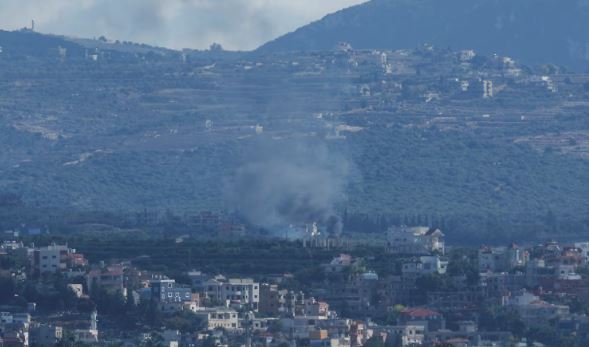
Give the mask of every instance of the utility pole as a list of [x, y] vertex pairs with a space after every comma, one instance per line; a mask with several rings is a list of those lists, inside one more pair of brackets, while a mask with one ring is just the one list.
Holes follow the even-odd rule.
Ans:
[[252, 338], [251, 334], [252, 320], [253, 312], [249, 311], [245, 313], [245, 325], [246, 342], [245, 347], [252, 347]]

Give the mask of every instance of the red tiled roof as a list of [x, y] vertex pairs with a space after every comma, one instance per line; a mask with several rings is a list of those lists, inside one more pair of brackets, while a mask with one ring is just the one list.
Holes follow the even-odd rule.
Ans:
[[441, 316], [442, 315], [438, 312], [425, 308], [410, 308], [402, 311], [402, 314], [406, 315], [412, 318], [425, 318], [437, 316]]
[[536, 300], [531, 302], [530, 301], [530, 305], [532, 305], [544, 307], [550, 307], [552, 306], [548, 303], [542, 300]]

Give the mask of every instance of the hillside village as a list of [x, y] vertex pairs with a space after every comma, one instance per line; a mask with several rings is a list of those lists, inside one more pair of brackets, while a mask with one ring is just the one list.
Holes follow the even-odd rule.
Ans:
[[[447, 244], [444, 233], [439, 228], [398, 226], [389, 228], [382, 250], [362, 255], [364, 246], [326, 241], [326, 236], [310, 234], [300, 241], [288, 241], [288, 245], [326, 260], [295, 274], [287, 272], [265, 273], [254, 267], [248, 274], [224, 274], [190, 270], [171, 277], [160, 271], [145, 269], [139, 258], [129, 259], [123, 252], [110, 259], [91, 261], [71, 246], [52, 243], [44, 246], [26, 245], [17, 235], [5, 233], [0, 251], [1, 274], [0, 323], [0, 343], [4, 346], [83, 346], [88, 345], [111, 346], [452, 346], [460, 347], [506, 346], [583, 346], [589, 341], [589, 284], [587, 276], [589, 255], [589, 242], [565, 243], [551, 242], [527, 246], [509, 245], [499, 247], [461, 248]], [[87, 249], [93, 257], [99, 249]], [[381, 262], [387, 270], [375, 270]]]
[[[283, 148], [303, 143], [325, 148], [332, 158], [340, 157], [350, 165], [343, 186], [346, 203], [336, 209], [373, 216], [380, 214], [396, 219], [437, 218], [447, 221], [462, 236], [475, 234], [479, 229], [478, 220], [531, 235], [544, 227], [538, 221], [554, 215], [559, 232], [582, 232], [586, 226], [584, 214], [569, 216], [567, 210], [586, 211], [588, 150], [587, 97], [589, 93], [589, 75], [569, 72], [555, 65], [525, 66], [508, 57], [482, 55], [472, 50], [457, 51], [425, 44], [410, 50], [356, 50], [346, 42], [328, 51], [260, 54], [226, 52], [219, 48], [207, 51], [175, 51], [105, 39], [84, 40], [37, 34], [30, 31], [0, 32], [0, 79], [1, 145], [7, 150], [0, 152], [0, 200], [18, 201], [20, 212], [39, 206], [59, 213], [63, 207], [80, 213], [117, 210], [123, 215], [145, 210], [160, 215], [169, 212], [179, 216], [205, 211], [220, 211], [235, 208], [224, 201], [224, 182], [260, 152], [260, 146]], [[59, 218], [47, 220], [30, 212], [26, 221], [37, 226], [55, 223]], [[10, 214], [3, 222], [6, 229], [24, 222]], [[549, 183], [548, 177], [560, 177], [559, 185]], [[519, 183], [533, 184], [534, 188], [525, 191]], [[418, 203], [409, 204], [404, 196], [413, 196]], [[441, 195], [436, 191], [443, 183], [445, 190]], [[428, 154], [417, 161], [415, 153]], [[385, 160], [372, 160], [380, 154]]]
[[508, 56], [423, 44], [410, 49], [357, 49], [345, 41], [327, 50], [288, 52], [226, 52], [218, 44], [205, 51], [167, 49], [103, 38], [81, 39], [39, 34], [27, 28], [12, 32], [0, 31], [0, 314], [0, 346], [335, 347], [575, 347], [589, 345], [589, 242], [585, 242], [589, 224], [589, 183], [589, 75], [550, 64], [527, 66]]

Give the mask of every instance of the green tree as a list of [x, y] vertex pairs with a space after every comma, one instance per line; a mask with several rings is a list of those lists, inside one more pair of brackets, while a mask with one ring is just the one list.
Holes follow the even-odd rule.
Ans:
[[148, 339], [147, 339], [140, 345], [143, 347], [163, 347], [164, 343], [164, 341], [163, 337], [159, 334], [155, 332], [153, 332]]
[[386, 322], [387, 325], [394, 325], [398, 324], [398, 320], [400, 313], [406, 308], [402, 305], [395, 305], [392, 311], [387, 315]]
[[373, 336], [367, 340], [364, 344], [364, 347], [385, 347], [382, 337], [378, 336]]
[[90, 299], [79, 299], [77, 303], [77, 309], [79, 312], [89, 314], [97, 309], [96, 303]]
[[93, 284], [91, 292], [91, 298], [96, 304], [97, 310], [103, 314], [116, 315], [120, 316], [124, 316], [125, 312], [126, 305], [126, 301], [122, 293], [118, 292], [111, 292], [102, 287]]
[[273, 321], [270, 321], [270, 323], [268, 327], [268, 332], [274, 333], [278, 333], [281, 332], [283, 327], [281, 322], [279, 321], [281, 320], [277, 320]]
[[203, 321], [197, 315], [192, 312], [186, 311], [181, 312], [177, 313], [172, 316], [168, 318], [164, 319], [164, 325], [168, 328], [174, 330], [179, 330], [183, 333], [193, 333], [201, 329], [203, 325]]
[[163, 317], [161, 312], [157, 306], [157, 303], [153, 301], [141, 301], [137, 308], [137, 314], [140, 318], [143, 323], [151, 326], [152, 327], [157, 328], [161, 327], [163, 321]]
[[203, 342], [203, 343], [202, 347], [216, 347], [217, 343], [216, 344], [216, 339], [212, 336], [208, 336]]
[[526, 326], [519, 315], [516, 311], [503, 309], [496, 310], [484, 309], [481, 313], [479, 323], [480, 329], [487, 331], [509, 331], [516, 337], [520, 338], [525, 336], [526, 330]]
[[0, 276], [0, 304], [6, 304], [10, 302], [14, 297], [16, 293], [16, 282], [12, 277], [8, 276]]
[[403, 347], [402, 336], [399, 334], [391, 335], [390, 333], [385, 342], [384, 347]]
[[62, 338], [53, 346], [56, 347], [87, 347], [88, 345], [82, 342], [76, 340], [75, 336], [70, 332], [68, 331], [64, 331]]

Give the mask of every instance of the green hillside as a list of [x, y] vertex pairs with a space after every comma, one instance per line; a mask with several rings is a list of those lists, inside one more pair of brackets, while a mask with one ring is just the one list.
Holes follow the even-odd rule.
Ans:
[[[585, 235], [589, 230], [589, 74], [567, 74], [553, 66], [525, 68], [507, 58], [481, 55], [466, 57], [460, 52], [423, 46], [410, 50], [376, 52], [371, 50], [280, 53], [259, 56], [225, 55], [220, 59], [204, 54], [180, 59], [178, 54], [120, 53], [98, 48], [97, 59], [77, 54], [63, 56], [56, 47], [65, 43], [49, 40], [40, 54], [8, 44], [0, 57], [0, 228], [50, 224], [64, 214], [106, 212], [104, 223], [114, 214], [127, 215], [146, 210], [163, 215], [167, 212], [182, 216], [206, 210], [240, 212], [253, 225], [323, 221], [339, 213], [352, 232], [382, 231], [389, 224], [428, 224], [441, 226], [454, 239], [490, 239], [529, 236]], [[492, 95], [483, 96], [484, 81], [493, 83]]]

